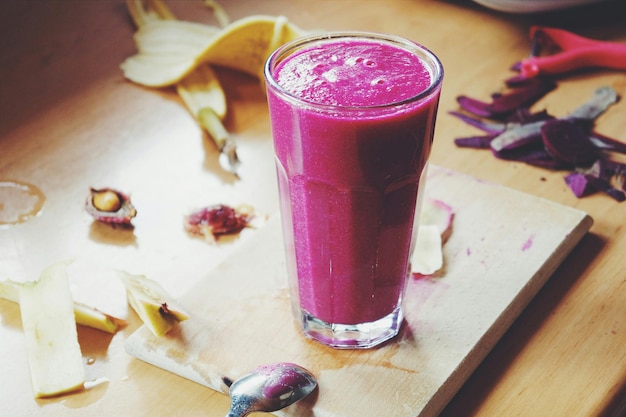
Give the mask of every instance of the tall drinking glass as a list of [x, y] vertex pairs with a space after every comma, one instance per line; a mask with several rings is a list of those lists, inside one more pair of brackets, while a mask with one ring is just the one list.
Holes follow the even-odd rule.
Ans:
[[402, 38], [383, 34], [357, 32], [314, 35], [291, 42], [277, 49], [266, 62], [265, 75], [276, 161], [283, 231], [286, 248], [290, 292], [294, 313], [306, 336], [336, 348], [367, 348], [375, 346], [397, 335], [403, 319], [402, 302], [410, 271], [410, 258], [416, 233], [426, 169], [430, 151], [443, 75], [443, 68], [437, 57], [423, 46]]

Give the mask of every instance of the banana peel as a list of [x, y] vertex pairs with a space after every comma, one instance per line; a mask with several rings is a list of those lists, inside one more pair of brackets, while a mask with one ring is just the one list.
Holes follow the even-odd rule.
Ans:
[[177, 92], [191, 113], [197, 117], [203, 108], [211, 108], [218, 118], [222, 119], [226, 116], [227, 110], [227, 103], [225, 94], [213, 69], [208, 65], [201, 65], [176, 85]]
[[236, 145], [228, 133], [222, 122], [226, 115], [227, 109], [227, 104], [224, 92], [215, 73], [209, 65], [205, 64], [198, 67], [176, 85], [176, 89], [179, 95], [200, 126], [208, 133], [215, 143], [220, 153], [220, 165], [227, 171], [237, 175], [237, 171], [240, 165], [240, 161], [236, 149]]
[[129, 303], [147, 328], [156, 336], [163, 336], [173, 328], [180, 322], [188, 319], [189, 315], [178, 304], [166, 291], [159, 283], [148, 278], [142, 275], [133, 275], [123, 271], [119, 271], [122, 281], [126, 287]]
[[134, 40], [137, 47], [138, 53], [128, 58], [121, 64], [121, 68], [126, 78], [136, 83], [149, 87], [164, 87], [174, 85], [192, 71], [199, 63], [198, 57], [205, 49], [208, 41], [219, 33], [219, 28], [201, 24], [176, 20], [164, 20], [144, 18], [145, 23], [140, 26], [134, 36]]
[[227, 110], [227, 104], [225, 94], [211, 65], [227, 67], [258, 78], [263, 85], [263, 66], [270, 53], [284, 43], [302, 36], [306, 33], [282, 16], [253, 15], [231, 23], [225, 11], [213, 0], [205, 0], [205, 4], [213, 9], [216, 18], [222, 27], [178, 20], [161, 0], [147, 0], [147, 10], [141, 0], [126, 0], [129, 11], [138, 29], [134, 37], [138, 52], [124, 61], [120, 66], [126, 78], [141, 85], [160, 88], [175, 85], [177, 92], [198, 123], [212, 138], [220, 152], [219, 162], [223, 169], [236, 175], [240, 162], [234, 142], [223, 125]]
[[269, 55], [277, 46], [302, 36], [306, 33], [282, 16], [253, 15], [235, 21], [211, 36], [208, 29], [203, 43], [201, 31], [197, 31], [196, 24], [175, 20], [151, 21], [140, 27], [135, 37], [138, 53], [126, 59], [121, 65], [125, 76], [135, 82], [150, 87], [163, 87], [174, 85], [183, 79], [202, 63], [221, 66], [245, 73], [260, 79], [264, 63]]
[[254, 15], [237, 20], [225, 28], [217, 37], [213, 38], [199, 57], [199, 61], [229, 68], [245, 73], [258, 78], [262, 78], [262, 70], [265, 62], [270, 53], [277, 47], [304, 34], [298, 27], [291, 23], [283, 16]]
[[[126, 77], [135, 82], [141, 83], [140, 79], [152, 79], [154, 84], [159, 85], [159, 77], [171, 71], [177, 73], [181, 67], [189, 67], [189, 62], [193, 63], [201, 49], [206, 45], [206, 40], [220, 32], [218, 27], [181, 21], [177, 21], [173, 13], [159, 0], [148, 0], [149, 10], [145, 9], [141, 0], [127, 0], [127, 5], [132, 18], [138, 28], [135, 38], [139, 53], [135, 61], [129, 60], [121, 65]], [[176, 84], [176, 89], [186, 106], [201, 126], [214, 141], [220, 152], [220, 164], [227, 171], [237, 175], [237, 170], [240, 164], [235, 145], [222, 123], [227, 111], [227, 105], [224, 91], [216, 75], [207, 64], [198, 66]], [[228, 24], [227, 17], [224, 11], [217, 3], [208, 1], [207, 6], [212, 7], [222, 24]], [[162, 54], [157, 51], [167, 50], [169, 54]], [[182, 46], [180, 40], [186, 41]]]
[[[126, 325], [126, 317], [120, 317], [101, 311], [97, 307], [84, 303], [74, 301], [73, 304], [75, 321], [78, 324], [109, 333], [114, 334], [119, 330]], [[20, 302], [19, 296], [20, 286], [24, 285], [23, 283], [10, 280], [0, 280], [0, 299], [4, 299], [19, 304]], [[126, 303], [126, 297], [124, 296], [123, 302]]]

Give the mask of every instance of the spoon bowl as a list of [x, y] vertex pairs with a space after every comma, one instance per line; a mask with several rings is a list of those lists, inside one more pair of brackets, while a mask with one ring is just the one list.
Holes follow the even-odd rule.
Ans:
[[297, 365], [290, 363], [277, 363], [259, 367], [250, 373], [235, 381], [230, 387], [231, 407], [226, 417], [243, 417], [253, 412], [273, 412], [284, 408], [309, 395], [317, 387], [317, 382], [314, 376], [307, 370]]

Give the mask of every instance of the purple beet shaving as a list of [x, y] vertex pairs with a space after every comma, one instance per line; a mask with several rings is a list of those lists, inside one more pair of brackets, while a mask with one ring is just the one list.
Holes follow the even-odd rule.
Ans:
[[591, 141], [587, 132], [585, 132], [581, 126], [573, 121], [569, 120], [556, 119], [548, 121], [542, 125], [541, 130], [542, 139], [546, 150], [555, 160], [576, 166], [588, 166], [594, 163], [599, 157], [599, 150]]
[[[525, 76], [520, 73], [505, 80], [505, 84], [509, 87], [514, 87], [523, 85], [529, 78]], [[521, 62], [519, 62], [517, 67], [513, 67], [513, 69], [519, 72], [521, 68]]]
[[614, 199], [619, 202], [626, 200], [626, 194], [625, 192], [614, 187], [612, 185], [609, 181], [599, 178], [589, 174], [585, 174], [585, 178], [594, 189], [605, 193]]
[[619, 164], [612, 161], [604, 160], [596, 160], [593, 164], [589, 169], [584, 171], [584, 173], [600, 179], [604, 181], [610, 181], [611, 177], [616, 174]]
[[[626, 164], [606, 159], [598, 159], [591, 167], [585, 170], [580, 170], [567, 176], [565, 180], [567, 184], [577, 197], [585, 196], [597, 191], [605, 193], [614, 199], [619, 202], [626, 200], [626, 186], [624, 177], [626, 174]], [[614, 182], [618, 187], [614, 186]]]
[[590, 185], [586, 175], [582, 173], [574, 172], [569, 174], [565, 177], [565, 181], [568, 186], [572, 191], [576, 197], [581, 198], [585, 196], [589, 195], [596, 191], [594, 187]]
[[621, 163], [616, 161], [605, 159], [599, 159], [584, 173], [591, 175], [607, 182], [615, 181], [621, 189], [622, 191], [626, 191], [626, 163]]
[[574, 166], [555, 159], [545, 150], [540, 134], [539, 136], [529, 137], [527, 142], [522, 146], [515, 147], [504, 149], [500, 151], [494, 151], [492, 148], [492, 152], [498, 159], [511, 160], [525, 163], [529, 165], [540, 167], [552, 170], [574, 169]]
[[454, 140], [456, 145], [460, 147], [466, 147], [480, 149], [489, 149], [492, 139], [498, 135], [497, 133], [492, 133], [494, 134], [490, 134], [483, 136], [474, 136], [461, 138], [457, 138]]
[[486, 122], [481, 119], [473, 117], [457, 111], [451, 111], [448, 113], [460, 119], [466, 123], [488, 133], [502, 133], [507, 127], [506, 123], [502, 123]]
[[556, 83], [552, 81], [540, 78], [533, 78], [517, 85], [507, 93], [498, 94], [494, 94], [490, 103], [478, 100], [465, 96], [461, 96], [457, 97], [457, 101], [461, 108], [477, 116], [500, 120], [522, 107], [527, 107], [533, 104], [549, 92], [556, 88]]
[[518, 77], [507, 80], [507, 86], [513, 91], [503, 94], [493, 94], [491, 104], [464, 96], [457, 97], [458, 104], [467, 114], [455, 110], [449, 113], [466, 123], [481, 130], [487, 134], [454, 139], [457, 146], [481, 149], [490, 148], [495, 157], [522, 162], [530, 165], [552, 170], [566, 170], [575, 171], [565, 177], [565, 182], [576, 197], [580, 198], [598, 192], [603, 192], [619, 202], [626, 200], [626, 165], [609, 159], [609, 152], [626, 153], [626, 144], [593, 131], [593, 121], [618, 99], [615, 90], [609, 87], [601, 87], [594, 93], [594, 97], [566, 117], [556, 118], [544, 111], [532, 113], [528, 107], [556, 87], [556, 83], [547, 79]]
[[569, 164], [556, 160], [544, 149], [532, 149], [525, 152], [518, 152], [518, 156], [514, 159], [518, 161], [534, 166], [552, 170], [559, 170], [572, 169], [573, 167]]
[[611, 151], [626, 154], [626, 143], [620, 142], [616, 140], [606, 136], [600, 134], [594, 131], [593, 130], [590, 134], [589, 138], [594, 145], [599, 148], [603, 150]]
[[518, 109], [509, 117], [508, 122], [513, 123], [525, 124], [540, 121], [545, 121], [550, 120], [555, 118], [551, 115], [545, 110], [533, 113], [526, 107], [523, 107]]

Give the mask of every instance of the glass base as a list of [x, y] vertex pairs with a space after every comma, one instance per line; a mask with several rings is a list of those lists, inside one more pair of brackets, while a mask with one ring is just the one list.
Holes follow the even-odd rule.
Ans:
[[400, 306], [390, 314], [376, 321], [372, 322], [357, 324], [346, 324], [328, 323], [313, 316], [304, 310], [301, 310], [302, 326], [304, 332], [307, 337], [334, 348], [341, 349], [365, 349], [374, 347], [392, 338], [398, 334], [403, 320], [403, 316]]

